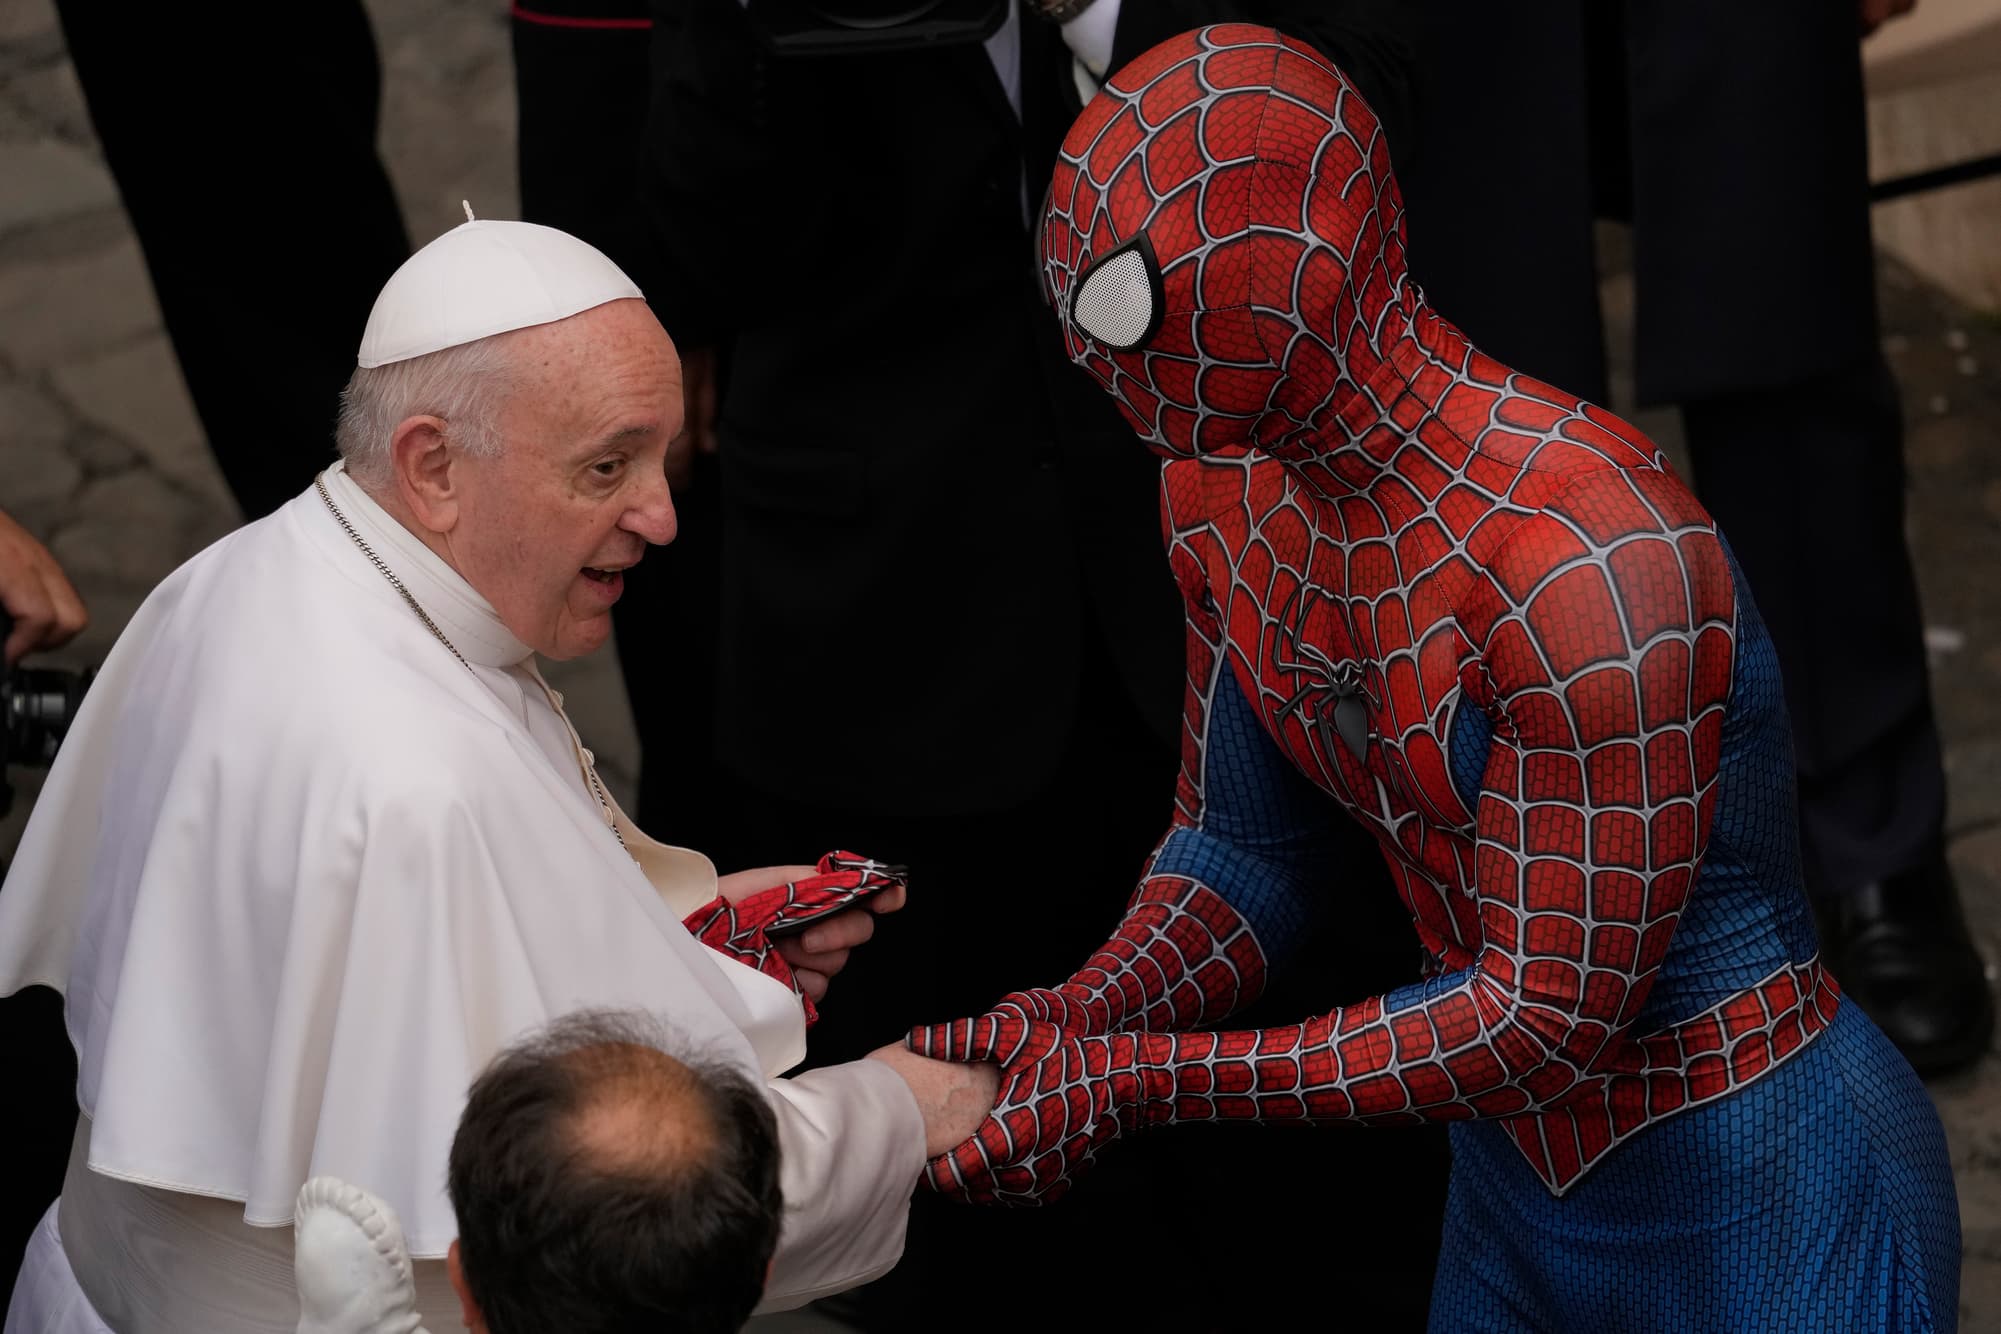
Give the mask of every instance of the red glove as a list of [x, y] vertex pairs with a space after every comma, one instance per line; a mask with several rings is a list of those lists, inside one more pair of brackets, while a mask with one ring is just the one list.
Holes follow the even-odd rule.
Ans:
[[800, 997], [808, 1027], [817, 1022], [817, 1009], [800, 988], [789, 964], [778, 952], [773, 937], [800, 931], [813, 923], [833, 915], [882, 890], [906, 884], [906, 870], [838, 850], [820, 858], [815, 875], [756, 893], [733, 905], [720, 896], [687, 916], [682, 924], [707, 946], [729, 955], [790, 986]]
[[1004, 1066], [1000, 1093], [992, 1112], [971, 1139], [927, 1164], [927, 1183], [940, 1193], [972, 1204], [1040, 1205], [1060, 1200], [1102, 1146], [1130, 1130], [1171, 1118], [1174, 1080], [1170, 1069], [1158, 1062], [1177, 1035], [1132, 1033], [1091, 1036], [1068, 1033], [1051, 1024], [993, 1014], [912, 1032], [909, 1048], [925, 1056], [996, 1061]]
[[[1213, 1024], [1259, 997], [1268, 977], [1264, 953], [1245, 919], [1215, 891], [1185, 876], [1161, 875], [1144, 879], [1115, 935], [1068, 981], [1056, 987], [1012, 992], [984, 1016], [915, 1030], [908, 1038], [909, 1049], [931, 1058], [963, 1062], [996, 1062], [1005, 1066], [995, 1110], [971, 1139], [928, 1164], [927, 1179], [933, 1188], [954, 1198], [981, 1203], [1040, 1204], [1060, 1198], [1102, 1145], [1130, 1128], [1173, 1116], [1173, 1031]], [[1193, 1034], [1191, 1039], [1213, 1041], [1215, 1034]]]
[[1337, 1015], [1256, 1031], [1077, 1035], [1046, 1025], [992, 1015], [914, 1031], [906, 1042], [918, 1054], [998, 1062], [1005, 1068], [995, 1108], [973, 1137], [927, 1166], [927, 1181], [938, 1192], [969, 1202], [1036, 1206], [1059, 1199], [1105, 1144], [1135, 1129], [1172, 1122], [1225, 1120], [1308, 1121], [1407, 1115], [1411, 1100], [1398, 1081], [1379, 1072], [1383, 1053], [1370, 1046], [1347, 1052], [1335, 1042]]

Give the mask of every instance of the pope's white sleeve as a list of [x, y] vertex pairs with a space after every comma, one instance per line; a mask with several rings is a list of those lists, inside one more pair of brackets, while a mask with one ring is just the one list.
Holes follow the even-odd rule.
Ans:
[[785, 1217], [771, 1275], [759, 1311], [783, 1310], [873, 1280], [893, 1267], [903, 1250], [909, 1201], [924, 1164], [924, 1125], [915, 1099], [904, 1080], [886, 1063], [864, 1059], [770, 1082], [767, 1087], [780, 1132]]

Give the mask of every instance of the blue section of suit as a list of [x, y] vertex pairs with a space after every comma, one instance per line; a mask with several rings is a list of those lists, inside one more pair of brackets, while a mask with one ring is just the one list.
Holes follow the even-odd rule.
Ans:
[[[1453, 1125], [1454, 1167], [1431, 1319], [1434, 1331], [1951, 1330], [1956, 1327], [1960, 1237], [1957, 1204], [1942, 1129], [1927, 1094], [1904, 1060], [1858, 1008], [1844, 1002], [1831, 1025], [1799, 1055], [1737, 1093], [1642, 1129], [1559, 1198], [1546, 1189], [1498, 1120]], [[1800, 877], [1790, 736], [1775, 651], [1732, 559], [1740, 595], [1735, 661], [1707, 853], [1635, 1031], [1644, 1034], [1698, 1014], [1816, 953], [1815, 933]], [[1338, 904], [1342, 877], [1321, 843], [1330, 800], [1288, 763], [1234, 679], [1224, 674], [1208, 713], [1199, 823], [1170, 835], [1153, 869], [1202, 880], [1243, 914], [1276, 966], [1318, 908]], [[1478, 805], [1493, 724], [1478, 708], [1460, 707], [1446, 739], [1451, 777], [1469, 810]], [[1390, 1009], [1417, 1003], [1449, 978], [1434, 978], [1388, 996]]]

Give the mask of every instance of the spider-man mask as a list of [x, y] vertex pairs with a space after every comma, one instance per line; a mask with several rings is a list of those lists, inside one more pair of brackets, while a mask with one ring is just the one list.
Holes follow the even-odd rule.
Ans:
[[1081, 115], [1065, 139], [1043, 212], [1040, 248], [1045, 294], [1062, 321], [1069, 355], [1109, 389], [1136, 430], [1158, 452], [1184, 458], [1253, 444], [1268, 450], [1319, 433], [1383, 364], [1383, 352], [1408, 322], [1400, 201], [1377, 119], [1346, 77], [1311, 48], [1268, 28], [1222, 24], [1173, 37], [1121, 68]]

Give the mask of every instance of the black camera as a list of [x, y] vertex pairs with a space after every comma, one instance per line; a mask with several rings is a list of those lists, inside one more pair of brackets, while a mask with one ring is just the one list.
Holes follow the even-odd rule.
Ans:
[[982, 42], [1001, 28], [1012, 0], [748, 0], [748, 16], [775, 54], [807, 56], [870, 53]]
[[[94, 668], [77, 671], [49, 668], [30, 669], [0, 664], [0, 817], [8, 813], [14, 792], [4, 777], [7, 765], [46, 767], [52, 762], [62, 739], [74, 719], [94, 674]], [[0, 608], [0, 643], [12, 632], [13, 619]]]

